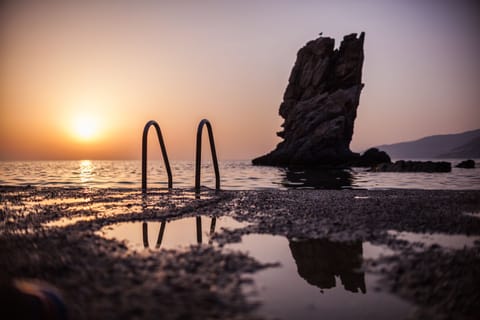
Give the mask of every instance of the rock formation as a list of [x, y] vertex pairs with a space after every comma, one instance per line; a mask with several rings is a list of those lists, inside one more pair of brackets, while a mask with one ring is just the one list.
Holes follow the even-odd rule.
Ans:
[[451, 163], [442, 161], [438, 162], [426, 161], [410, 161], [400, 160], [393, 163], [383, 163], [376, 166], [372, 167], [371, 171], [374, 172], [428, 172], [432, 173], [435, 172], [451, 172]]
[[352, 166], [361, 167], [371, 167], [384, 163], [391, 163], [391, 159], [390, 157], [386, 152], [378, 150], [377, 148], [371, 148], [366, 151], [356, 160], [352, 162]]
[[283, 130], [276, 134], [285, 140], [278, 144], [275, 150], [252, 161], [255, 165], [274, 165], [278, 166], [299, 165], [303, 166], [320, 165], [335, 165], [349, 163], [358, 159], [358, 154], [352, 152], [349, 147], [352, 137], [360, 94], [363, 87], [361, 80], [364, 55], [363, 51], [364, 33], [357, 37], [357, 33], [345, 36], [338, 49], [334, 49], [334, 39], [322, 36], [308, 43], [298, 51], [296, 60], [278, 113], [286, 120], [282, 123]]
[[475, 161], [471, 159], [467, 159], [469, 160], [465, 160], [456, 165], [455, 167], [460, 168], [472, 169], [475, 168]]

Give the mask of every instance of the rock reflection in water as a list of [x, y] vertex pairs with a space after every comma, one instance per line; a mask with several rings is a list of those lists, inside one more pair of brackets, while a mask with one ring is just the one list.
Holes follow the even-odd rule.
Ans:
[[[280, 236], [261, 234], [249, 234], [243, 236], [240, 243], [229, 244], [226, 248], [245, 252], [262, 263], [279, 263], [278, 267], [267, 268], [252, 275], [253, 284], [245, 284], [243, 291], [255, 302], [260, 302], [257, 313], [268, 318], [286, 319], [405, 319], [413, 308], [400, 299], [384, 291], [373, 289], [378, 288], [379, 278], [375, 274], [365, 273], [360, 269], [364, 257], [370, 258], [385, 250], [371, 244], [358, 242], [337, 242], [329, 240], [312, 240], [298, 241]], [[343, 285], [334, 281], [339, 277]]]
[[335, 276], [339, 276], [345, 290], [366, 293], [364, 273], [360, 271], [362, 264], [362, 241], [348, 242], [333, 242], [326, 239], [312, 239], [303, 241], [289, 240], [289, 246], [297, 267], [298, 274], [310, 284], [318, 287], [322, 289], [328, 289], [336, 286]]
[[282, 185], [289, 188], [302, 188], [325, 189], [342, 189], [351, 187], [354, 177], [350, 171], [341, 169], [305, 169], [299, 170], [291, 169], [287, 169]]

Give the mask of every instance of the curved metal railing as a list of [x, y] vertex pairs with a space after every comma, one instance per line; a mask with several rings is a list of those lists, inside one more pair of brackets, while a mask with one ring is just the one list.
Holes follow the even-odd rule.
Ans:
[[168, 188], [172, 188], [173, 184], [172, 179], [172, 175], [167, 153], [160, 127], [156, 121], [152, 120], [145, 125], [143, 132], [142, 141], [142, 191], [144, 194], [147, 190], [147, 140], [149, 128], [153, 125], [155, 127], [165, 165], [167, 173], [168, 179]]
[[[157, 238], [155, 246], [156, 250], [161, 247], [166, 227], [168, 220], [164, 219], [161, 220], [161, 224]], [[202, 217], [197, 215], [195, 220], [196, 229], [195, 227], [196, 232], [197, 244], [203, 244], [202, 233], [203, 235], [202, 228]], [[142, 235], [144, 248], [150, 248], [148, 233], [148, 222], [143, 220], [142, 227]], [[213, 244], [212, 237], [215, 232], [216, 224], [216, 217], [211, 217], [210, 229], [210, 233], [208, 237], [209, 239], [208, 244]]]
[[218, 163], [215, 146], [213, 134], [212, 127], [210, 123], [206, 118], [200, 121], [197, 131], [196, 150], [195, 175], [195, 190], [198, 191], [200, 190], [200, 184], [201, 162], [201, 154], [202, 134], [204, 125], [206, 125], [208, 132], [211, 151], [215, 174], [215, 187], [218, 191], [220, 188], [220, 177]]

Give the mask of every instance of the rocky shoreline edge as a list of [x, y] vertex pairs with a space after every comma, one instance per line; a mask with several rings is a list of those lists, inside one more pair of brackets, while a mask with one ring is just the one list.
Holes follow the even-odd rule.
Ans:
[[[446, 250], [436, 245], [423, 247], [392, 237], [388, 231], [480, 235], [480, 191], [418, 190], [330, 190], [322, 191], [310, 190], [220, 191], [204, 190], [198, 200], [190, 190], [152, 190], [146, 200], [138, 190], [113, 189], [17, 188], [1, 187], [0, 192], [0, 270], [6, 277], [39, 279], [51, 283], [62, 291], [71, 319], [117, 319], [122, 318], [137, 319], [205, 319], [218, 318], [241, 319], [261, 319], [255, 312], [257, 305], [249, 300], [241, 289], [251, 273], [269, 267], [240, 252], [226, 252], [221, 249], [222, 244], [238, 241], [243, 234], [254, 233], [272, 234], [303, 239], [324, 238], [336, 241], [360, 240], [387, 246], [395, 250], [396, 255], [363, 262], [365, 271], [381, 274], [384, 289], [414, 304], [416, 312], [410, 318], [449, 319], [473, 319], [480, 314], [480, 268], [480, 244], [458, 250]], [[238, 230], [220, 232], [215, 239], [219, 246], [192, 246], [189, 251], [166, 250], [152, 251], [147, 254], [129, 251], [125, 244], [100, 237], [95, 233], [103, 226], [122, 221], [172, 219], [199, 214], [218, 216], [228, 215], [251, 224]], [[64, 227], [44, 227], [46, 222], [66, 217], [73, 218], [80, 216], [93, 217]]]

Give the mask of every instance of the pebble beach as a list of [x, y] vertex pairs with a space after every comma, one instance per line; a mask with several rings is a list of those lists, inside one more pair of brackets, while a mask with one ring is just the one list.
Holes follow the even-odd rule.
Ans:
[[[416, 190], [304, 190], [222, 191], [204, 190], [198, 195], [187, 189], [152, 189], [146, 197], [137, 189], [109, 189], [14, 187], [1, 187], [0, 192], [0, 269], [5, 276], [14, 279], [32, 279], [49, 283], [61, 291], [70, 319], [261, 319], [269, 317], [257, 312], [262, 302], [251, 298], [243, 287], [251, 285], [256, 273], [278, 267], [277, 263], [260, 261], [245, 252], [225, 249], [230, 245], [241, 242], [244, 236], [253, 234], [281, 236], [293, 241], [324, 239], [337, 243], [367, 242], [373, 246], [385, 247], [392, 253], [372, 258], [364, 257], [361, 266], [362, 272], [374, 275], [379, 279], [376, 290], [393, 295], [410, 305], [408, 314], [391, 318], [430, 319], [476, 319], [480, 313], [480, 241], [480, 191]], [[240, 223], [240, 228], [218, 228], [208, 243], [191, 244], [185, 249], [168, 248], [132, 250], [124, 240], [102, 237], [102, 230], [118, 223], [172, 221], [199, 215], [218, 218], [229, 217]], [[441, 236], [448, 240], [430, 243], [408, 240], [408, 234]], [[448, 249], [449, 236], [463, 237], [465, 244]]]

